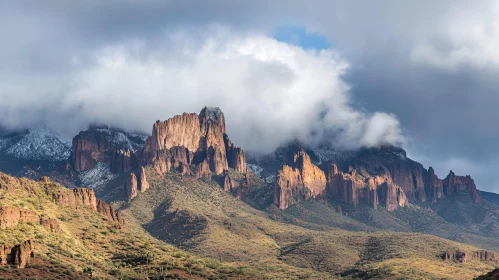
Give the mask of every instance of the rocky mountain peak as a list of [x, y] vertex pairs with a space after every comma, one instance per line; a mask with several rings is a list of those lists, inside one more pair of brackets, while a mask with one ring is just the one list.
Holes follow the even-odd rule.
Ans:
[[203, 177], [210, 177], [206, 173], [206, 163], [209, 168], [210, 172], [219, 175], [229, 168], [232, 168], [239, 172], [245, 172], [246, 168], [246, 161], [244, 152], [240, 147], [236, 147], [230, 140], [226, 132], [224, 116], [220, 108], [204, 107], [199, 114], [189, 113], [181, 114], [162, 122], [156, 122], [153, 127], [152, 136], [148, 138], [140, 156], [141, 165], [153, 165], [158, 172], [169, 172], [172, 168], [177, 169], [187, 170], [185, 167], [192, 164], [197, 165], [203, 165], [197, 168], [196, 176]]
[[69, 157], [71, 151], [69, 142], [54, 131], [45, 125], [37, 125], [26, 130], [10, 132], [5, 132], [0, 135], [0, 154], [15, 159], [22, 160], [45, 161], [51, 162], [64, 161]]

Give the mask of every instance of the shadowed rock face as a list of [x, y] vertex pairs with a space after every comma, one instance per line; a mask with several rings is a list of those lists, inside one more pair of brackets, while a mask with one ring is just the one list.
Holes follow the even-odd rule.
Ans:
[[230, 167], [239, 172], [245, 172], [246, 168], [246, 161], [244, 153], [242, 149], [233, 145], [227, 135], [225, 125], [225, 119], [223, 114], [220, 109], [204, 107], [199, 115], [185, 113], [162, 122], [158, 121], [154, 124], [153, 129], [152, 136], [147, 139], [144, 147], [140, 154], [140, 161], [142, 165], [152, 165], [159, 173], [170, 172], [172, 168], [179, 170], [187, 171], [186, 165], [194, 164], [197, 165], [204, 165], [197, 169], [201, 172], [195, 175], [207, 177], [206, 172], [206, 163], [210, 171], [218, 176]]
[[494, 262], [498, 263], [499, 261], [495, 256], [494, 252], [488, 251], [474, 251], [470, 253], [468, 252], [454, 251], [456, 252], [449, 251], [442, 254], [442, 259], [446, 261], [455, 261], [465, 263], [471, 260], [485, 261]]
[[311, 198], [315, 198], [323, 194], [324, 194], [326, 186], [326, 177], [323, 171], [315, 165], [311, 163], [309, 156], [303, 151], [296, 153], [293, 160], [292, 166], [285, 165], [278, 171], [274, 194], [274, 204], [281, 209], [285, 209], [294, 203]]
[[31, 240], [27, 240], [20, 244], [16, 245], [12, 247], [5, 245], [0, 245], [0, 265], [6, 265], [8, 264], [17, 266], [17, 268], [25, 268], [31, 258], [34, 257], [34, 251], [35, 247], [33, 242]]
[[97, 200], [97, 212], [98, 212], [110, 220], [115, 222], [120, 226], [124, 225], [125, 224], [125, 220], [124, 220], [119, 212], [114, 210], [114, 209], [105, 202], [101, 200]]
[[234, 187], [235, 189], [235, 183], [233, 179], [232, 179], [228, 170], [225, 170], [224, 173], [224, 183], [223, 187], [226, 192], [230, 192]]
[[[348, 169], [348, 171], [343, 171], [334, 161], [326, 166], [322, 165], [327, 171], [327, 186], [325, 192], [329, 198], [338, 200], [356, 207], [361, 200], [375, 209], [380, 205], [391, 211], [404, 206], [409, 202], [423, 202], [428, 200], [432, 202], [452, 196], [465, 194], [470, 196], [475, 203], [481, 203], [481, 193], [477, 190], [473, 179], [469, 176], [457, 176], [452, 172], [443, 180], [439, 179], [431, 167], [427, 170], [420, 164], [407, 158], [404, 149], [393, 147], [383, 147], [378, 148], [359, 150], [354, 156], [343, 162], [343, 170]], [[283, 209], [296, 202], [301, 200], [318, 197], [324, 193], [323, 171], [316, 166], [312, 168], [309, 166], [314, 166], [304, 151], [304, 147], [296, 144], [290, 148], [297, 150], [292, 160], [289, 155], [285, 154], [283, 167], [278, 171], [274, 197], [274, 204]]]
[[387, 170], [379, 175], [375, 176], [370, 176], [366, 170], [362, 169], [358, 173], [356, 169], [346, 173], [338, 171], [338, 166], [334, 163], [330, 163], [328, 179], [327, 192], [328, 197], [347, 203], [353, 206], [357, 206], [360, 201], [364, 201], [373, 208], [377, 209], [379, 204], [387, 208], [388, 211], [392, 211], [401, 206], [405, 206], [407, 199], [402, 189], [394, 184]]
[[70, 162], [72, 167], [78, 172], [90, 170], [95, 167], [96, 163], [102, 162], [111, 164], [111, 171], [118, 174], [127, 172], [137, 167], [138, 163], [134, 152], [144, 146], [145, 140], [145, 136], [143, 135], [125, 132], [104, 127], [92, 127], [85, 131], [82, 131], [73, 138]]
[[405, 195], [408, 201], [417, 201], [421, 202], [428, 201], [434, 202], [440, 199], [463, 193], [468, 193], [476, 204], [481, 202], [481, 193], [477, 190], [473, 179], [469, 176], [457, 176], [451, 171], [447, 177], [442, 180], [437, 177], [432, 166], [427, 170], [419, 163], [407, 158], [406, 153], [403, 149], [390, 146], [377, 148], [365, 149], [360, 152], [351, 160], [350, 164], [354, 170], [364, 170], [371, 176], [388, 175], [393, 183], [401, 188]]

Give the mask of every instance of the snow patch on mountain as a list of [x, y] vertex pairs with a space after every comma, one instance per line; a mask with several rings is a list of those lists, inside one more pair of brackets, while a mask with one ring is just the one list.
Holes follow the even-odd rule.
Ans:
[[28, 160], [37, 160], [54, 162], [67, 160], [69, 158], [71, 151], [71, 146], [69, 142], [64, 139], [55, 132], [43, 125], [42, 125], [28, 129], [27, 134], [26, 132], [11, 137], [2, 139], [0, 146], [0, 150], [4, 154], [17, 159]]
[[255, 164], [253, 164], [247, 163], [247, 168], [257, 176], [260, 178], [262, 178], [262, 176], [263, 168]]
[[339, 152], [331, 149], [325, 148], [321, 148], [317, 149], [314, 149], [310, 151], [319, 159], [319, 163], [317, 164], [321, 164], [323, 162], [327, 162], [331, 160], [344, 160], [349, 158], [353, 156], [355, 154], [352, 152]]
[[83, 187], [97, 189], [102, 188], [107, 183], [111, 180], [117, 177], [118, 175], [111, 172], [111, 168], [109, 163], [104, 163], [100, 162], [92, 169], [79, 173], [79, 178], [81, 182]]
[[148, 136], [146, 135], [134, 133], [128, 133], [110, 129], [106, 128], [97, 128], [94, 130], [106, 135], [106, 139], [115, 143], [119, 146], [129, 147], [131, 151], [134, 152], [142, 148]]

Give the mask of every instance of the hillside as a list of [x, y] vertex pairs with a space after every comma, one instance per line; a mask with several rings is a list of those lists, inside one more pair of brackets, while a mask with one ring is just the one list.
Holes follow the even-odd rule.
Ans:
[[[376, 277], [386, 279], [397, 279], [402, 276], [414, 279], [429, 278], [470, 279], [495, 267], [496, 263], [471, 260], [465, 263], [441, 260], [444, 252], [468, 252], [481, 251], [475, 247], [465, 245], [427, 234], [380, 231], [344, 215], [334, 214], [322, 220], [314, 220], [303, 216], [312, 211], [318, 213], [331, 207], [326, 204], [309, 202], [297, 205], [283, 211], [271, 208], [264, 210], [255, 209], [241, 199], [253, 188], [260, 188], [262, 183], [257, 177], [252, 177], [252, 185], [232, 193], [223, 191], [219, 178], [214, 177], [212, 181], [200, 180], [174, 172], [161, 176], [152, 169], [147, 169], [147, 176], [150, 188], [123, 206], [123, 213], [135, 217], [140, 224], [155, 237], [176, 245], [192, 253], [206, 257], [213, 257], [223, 262], [251, 266], [274, 277], [284, 276], [271, 272], [289, 266], [288, 277], [318, 277], [323, 279], [328, 275], [337, 277], [354, 278]], [[234, 180], [241, 182], [245, 179], [233, 171]], [[325, 212], [329, 214], [337, 212], [332, 209]]]
[[45, 179], [39, 182], [23, 178], [19, 179], [0, 173], [0, 245], [9, 248], [29, 240], [34, 244], [34, 255], [31, 259], [28, 253], [22, 256], [27, 262], [26, 267], [20, 269], [12, 265], [0, 265], [0, 278], [12, 279], [21, 277], [51, 279], [90, 279], [90, 273], [94, 279], [142, 279], [147, 276], [153, 279], [164, 277], [198, 279], [228, 277], [247, 278], [249, 274], [242, 268], [236, 266], [222, 264], [216, 260], [196, 257], [152, 237], [148, 234], [124, 212], [122, 218], [96, 199], [91, 190], [80, 189], [77, 195], [72, 195], [75, 191], [51, 182]]

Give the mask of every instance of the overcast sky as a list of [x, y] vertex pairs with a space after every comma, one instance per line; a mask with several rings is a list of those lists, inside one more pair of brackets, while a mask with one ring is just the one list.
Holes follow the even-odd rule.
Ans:
[[95, 121], [149, 134], [153, 121], [184, 112], [198, 112], [205, 105], [221, 107], [226, 116], [229, 133], [234, 142], [249, 150], [270, 151], [283, 141], [296, 138], [313, 143], [327, 139], [340, 148], [352, 148], [390, 143], [402, 144], [413, 158], [435, 168], [439, 177], [445, 177], [450, 169], [461, 175], [472, 174], [480, 189], [499, 191], [498, 159], [499, 83], [499, 5], [493, 1], [157, 1], [88, 1], [1, 1], [0, 9], [0, 125], [16, 128], [45, 123], [62, 134], [71, 135]]

